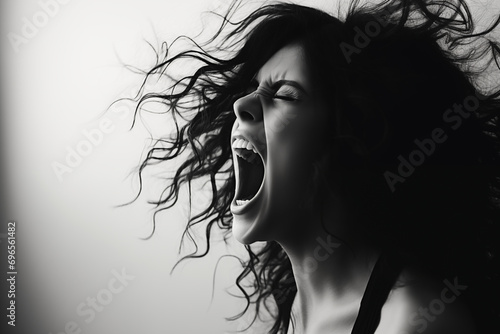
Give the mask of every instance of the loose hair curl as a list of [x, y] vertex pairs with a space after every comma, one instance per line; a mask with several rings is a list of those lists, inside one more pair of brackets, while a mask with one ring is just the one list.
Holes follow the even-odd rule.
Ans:
[[[369, 5], [353, 0], [342, 20], [322, 11], [295, 4], [279, 3], [264, 5], [241, 20], [232, 20], [242, 1], [234, 1], [221, 20], [218, 30], [208, 42], [199, 45], [192, 39], [181, 37], [191, 43], [191, 48], [170, 55], [170, 47], [162, 51], [163, 57], [147, 73], [142, 87], [153, 78], [167, 78], [172, 85], [157, 92], [140, 92], [134, 119], [147, 103], [153, 101], [162, 103], [175, 124], [175, 132], [157, 139], [139, 168], [140, 194], [142, 190], [142, 173], [146, 167], [184, 158], [158, 200], [154, 201], [153, 235], [157, 213], [173, 207], [177, 203], [182, 185], [187, 185], [191, 196], [192, 181], [201, 179], [209, 181], [211, 196], [206, 207], [189, 219], [183, 235], [191, 238], [190, 228], [205, 221], [206, 249], [188, 254], [180, 260], [203, 257], [209, 252], [211, 233], [222, 233], [225, 241], [230, 237], [232, 222], [230, 206], [236, 188], [230, 144], [231, 129], [235, 118], [232, 104], [243, 95], [256, 72], [279, 49], [292, 42], [300, 42], [304, 47], [311, 73], [331, 107], [329, 118], [332, 130], [328, 138], [331, 170], [325, 172], [343, 175], [363, 171], [366, 179], [341, 185], [342, 191], [360, 207], [368, 221], [364, 231], [374, 236], [372, 246], [410, 263], [422, 263], [439, 277], [458, 275], [470, 285], [464, 297], [471, 306], [479, 328], [484, 331], [494, 329], [499, 320], [500, 280], [499, 243], [500, 147], [500, 90], [480, 88], [486, 82], [482, 75], [500, 67], [498, 62], [499, 44], [486, 36], [500, 23], [500, 17], [486, 30], [477, 33], [467, 4], [462, 0], [389, 0]], [[296, 287], [288, 256], [277, 242], [269, 241], [258, 247], [245, 245], [249, 257], [241, 261], [243, 270], [235, 281], [247, 301], [246, 308], [232, 319], [238, 319], [255, 303], [255, 320], [263, 307], [273, 314], [275, 321], [269, 333], [287, 333]], [[433, 152], [411, 175], [390, 188], [387, 175], [396, 175], [402, 156], [415, 150], [415, 140], [429, 137], [437, 126], [447, 133], [448, 139]], [[477, 100], [477, 105], [455, 130], [443, 121], [445, 112], [457, 104], [463, 104], [466, 98]], [[179, 78], [171, 75], [171, 68], [190, 60], [196, 65], [192, 74]], [[365, 30], [364, 43], [356, 43], [362, 30], [378, 28], [371, 31]], [[244, 286], [244, 280], [251, 280], [251, 286]]]

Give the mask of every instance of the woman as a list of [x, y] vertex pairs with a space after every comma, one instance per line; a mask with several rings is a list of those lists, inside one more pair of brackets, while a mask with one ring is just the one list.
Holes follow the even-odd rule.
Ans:
[[[211, 233], [231, 234], [246, 247], [249, 256], [236, 282], [249, 303], [240, 317], [255, 303], [257, 317], [267, 309], [275, 319], [268, 333], [411, 333], [498, 333], [500, 296], [498, 246], [500, 238], [498, 197], [499, 193], [499, 87], [479, 88], [500, 50], [498, 44], [484, 37], [500, 23], [500, 17], [488, 30], [477, 33], [465, 1], [390, 0], [370, 6], [352, 2], [343, 20], [316, 9], [285, 3], [264, 6], [237, 23], [231, 21], [240, 3], [234, 1], [215, 36], [202, 46], [193, 41], [192, 48], [164, 58], [148, 72], [146, 80], [160, 76], [173, 80], [169, 89], [143, 95], [138, 102], [137, 112], [150, 100], [164, 103], [176, 122], [177, 132], [158, 141], [141, 166], [140, 171], [151, 164], [182, 157], [183, 161], [158, 202], [158, 212], [175, 205], [182, 185], [201, 178], [209, 180], [212, 194], [207, 207], [188, 221], [186, 234], [193, 225], [206, 221], [207, 249], [185, 257], [202, 257], [208, 253]], [[197, 63], [196, 71], [178, 80], [169, 71], [186, 60]], [[245, 279], [251, 279], [252, 287], [244, 286]]]

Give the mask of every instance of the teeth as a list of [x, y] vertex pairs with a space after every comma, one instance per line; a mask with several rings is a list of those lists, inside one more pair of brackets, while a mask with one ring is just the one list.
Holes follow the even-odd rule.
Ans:
[[250, 201], [248, 200], [236, 200], [236, 204], [239, 206], [240, 206]]
[[234, 147], [232, 148], [237, 148], [249, 150], [253, 151], [254, 153], [258, 153], [250, 142], [244, 139], [239, 138], [234, 141], [232, 146]]
[[245, 139], [239, 138], [234, 141], [232, 145], [233, 149], [238, 149], [242, 150], [243, 149], [248, 151], [252, 151], [255, 155], [250, 155], [240, 152], [236, 152], [237, 155], [246, 160], [252, 163], [256, 163], [257, 161], [257, 157], [258, 153], [252, 144], [247, 140]]

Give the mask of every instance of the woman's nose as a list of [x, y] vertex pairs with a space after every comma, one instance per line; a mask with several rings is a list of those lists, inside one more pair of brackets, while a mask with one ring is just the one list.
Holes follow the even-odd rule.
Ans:
[[234, 102], [233, 108], [235, 113], [237, 117], [240, 122], [261, 122], [263, 117], [262, 112], [262, 106], [260, 98], [257, 93], [251, 93], [247, 95], [240, 98]]

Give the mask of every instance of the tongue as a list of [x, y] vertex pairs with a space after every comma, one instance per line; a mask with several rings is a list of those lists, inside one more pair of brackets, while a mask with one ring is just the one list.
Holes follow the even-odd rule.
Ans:
[[251, 163], [239, 157], [239, 167], [240, 173], [239, 177], [240, 183], [239, 200], [248, 200], [254, 197], [258, 191], [262, 183], [264, 176], [264, 167], [261, 158], [256, 154], [253, 158]]

